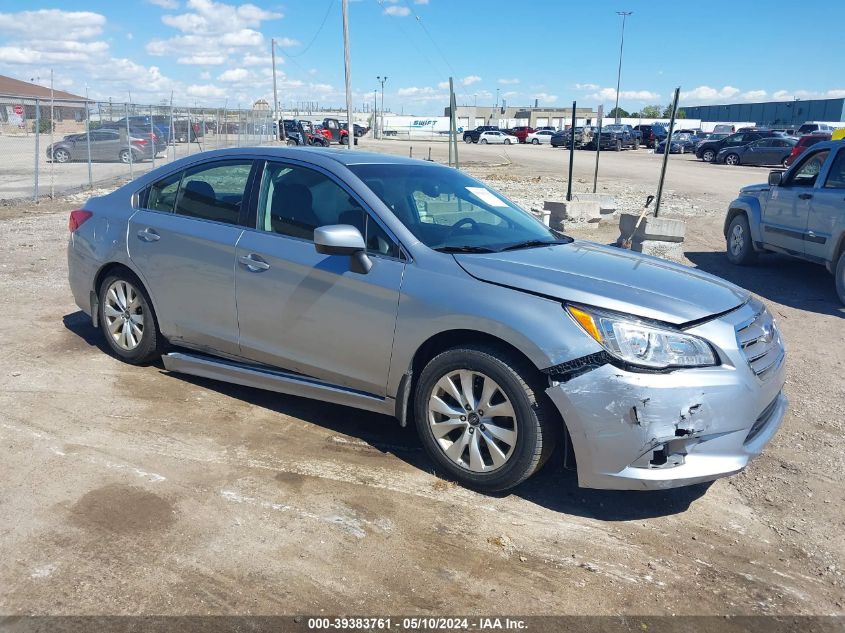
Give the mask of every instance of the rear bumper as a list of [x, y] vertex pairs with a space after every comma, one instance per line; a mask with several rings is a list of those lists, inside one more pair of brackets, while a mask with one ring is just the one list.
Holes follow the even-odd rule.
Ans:
[[[715, 367], [680, 370], [668, 373], [648, 373], [632, 372], [607, 364], [564, 382], [553, 382], [546, 392], [565, 421], [576, 457], [579, 485], [588, 488], [642, 490], [672, 488], [713, 480], [739, 472], [760, 453], [781, 426], [787, 410], [787, 400], [782, 391], [785, 380], [785, 365], [783, 361], [762, 380], [754, 374], [739, 349], [725, 355], [722, 347], [723, 364]], [[726, 337], [736, 337], [732, 324], [722, 324]], [[701, 329], [720, 330], [718, 323], [710, 323]]]

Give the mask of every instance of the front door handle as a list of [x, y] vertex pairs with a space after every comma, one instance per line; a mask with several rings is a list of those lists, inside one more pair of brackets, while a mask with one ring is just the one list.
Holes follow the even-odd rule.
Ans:
[[257, 255], [252, 253], [244, 256], [239, 256], [238, 259], [239, 263], [247, 268], [250, 272], [261, 272], [269, 269], [271, 266]]
[[798, 195], [799, 199], [806, 200], [811, 199], [813, 196], [813, 194], [807, 193], [803, 193]]
[[137, 232], [137, 237], [143, 241], [148, 242], [154, 242], [160, 240], [160, 235], [154, 230], [147, 227]]

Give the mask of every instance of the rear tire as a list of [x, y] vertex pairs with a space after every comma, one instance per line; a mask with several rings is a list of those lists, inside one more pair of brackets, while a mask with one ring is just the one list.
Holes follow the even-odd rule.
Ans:
[[465, 137], [464, 140], [465, 143], [469, 144], [473, 142], [471, 137]]
[[845, 249], [839, 256], [839, 259], [835, 271], [835, 280], [836, 290], [841, 303], [845, 304]]
[[620, 152], [622, 151], [622, 142], [621, 140], [617, 140], [613, 151]]
[[122, 360], [131, 364], [144, 364], [155, 360], [161, 356], [165, 342], [158, 329], [157, 320], [148, 296], [139, 279], [132, 273], [127, 270], [119, 270], [105, 278], [99, 288], [98, 322], [106, 342], [113, 353]]
[[506, 145], [510, 145], [511, 143], [512, 142], [508, 139], [505, 139], [504, 144]]
[[54, 162], [61, 163], [65, 163], [70, 161], [71, 157], [68, 151], [63, 149], [58, 149], [52, 152], [52, 158]]
[[[422, 371], [416, 386], [414, 411], [417, 428], [424, 447], [440, 472], [465, 486], [488, 492], [498, 492], [513, 488], [537, 471], [552, 453], [557, 435], [555, 424], [560, 422], [546, 399], [535, 368], [511, 352], [488, 346], [464, 346], [446, 350], [430, 361]], [[468, 377], [467, 386], [460, 382], [462, 377]], [[494, 407], [499, 415], [489, 416]], [[488, 415], [484, 415], [483, 407], [488, 407]]]
[[757, 254], [753, 247], [748, 220], [744, 213], [739, 213], [734, 217], [729, 226], [726, 238], [726, 252], [729, 261], [736, 265], [748, 265], [754, 263], [757, 258]]
[[480, 142], [480, 144], [487, 144], [487, 140], [486, 139], [482, 139], [478, 142]]
[[716, 154], [714, 150], [710, 149], [706, 149], [702, 154], [701, 158], [705, 162], [713, 162], [715, 158]]
[[730, 153], [725, 158], [725, 164], [731, 166], [738, 166], [740, 163], [740, 159], [738, 155], [734, 153]]
[[122, 163], [127, 164], [134, 161], [130, 150], [124, 148], [119, 154], [119, 161]]
[[539, 145], [539, 140], [535, 138], [533, 138], [531, 143], [534, 145]]

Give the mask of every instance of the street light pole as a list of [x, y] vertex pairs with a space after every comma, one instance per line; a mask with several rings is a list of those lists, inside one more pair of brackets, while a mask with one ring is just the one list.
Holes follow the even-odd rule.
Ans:
[[379, 139], [383, 138], [383, 129], [384, 125], [383, 121], [384, 105], [384, 85], [388, 78], [387, 76], [382, 77], [377, 75], [377, 79], [381, 85], [381, 104], [379, 116], [379, 123], [378, 127], [379, 133]]
[[275, 58], [275, 39], [271, 38], [271, 45], [272, 72], [273, 78], [273, 95], [274, 101], [272, 111], [272, 115], [277, 122], [278, 130], [278, 139], [284, 141], [286, 140], [282, 114], [280, 117], [277, 87], [276, 67]]
[[373, 138], [378, 138], [378, 123], [377, 119], [378, 113], [378, 103], [377, 98], [378, 90], [374, 88], [374, 96], [373, 119]]
[[633, 13], [629, 11], [617, 11], [616, 13], [623, 18], [620, 46], [617, 82], [616, 97], [616, 102], [614, 111], [615, 119], [615, 123], [620, 123], [619, 110], [619, 100], [621, 80], [621, 73], [623, 54], [625, 25], [627, 16], [629, 16]]

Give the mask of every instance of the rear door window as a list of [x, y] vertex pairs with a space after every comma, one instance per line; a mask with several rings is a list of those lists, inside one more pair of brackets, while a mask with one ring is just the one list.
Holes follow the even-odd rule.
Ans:
[[840, 189], [845, 189], [845, 150], [840, 149], [837, 154], [832, 163], [824, 186], [825, 188]]
[[178, 215], [231, 224], [239, 224], [241, 210], [252, 166], [252, 160], [237, 160], [202, 164], [185, 170], [179, 188], [174, 211]]

